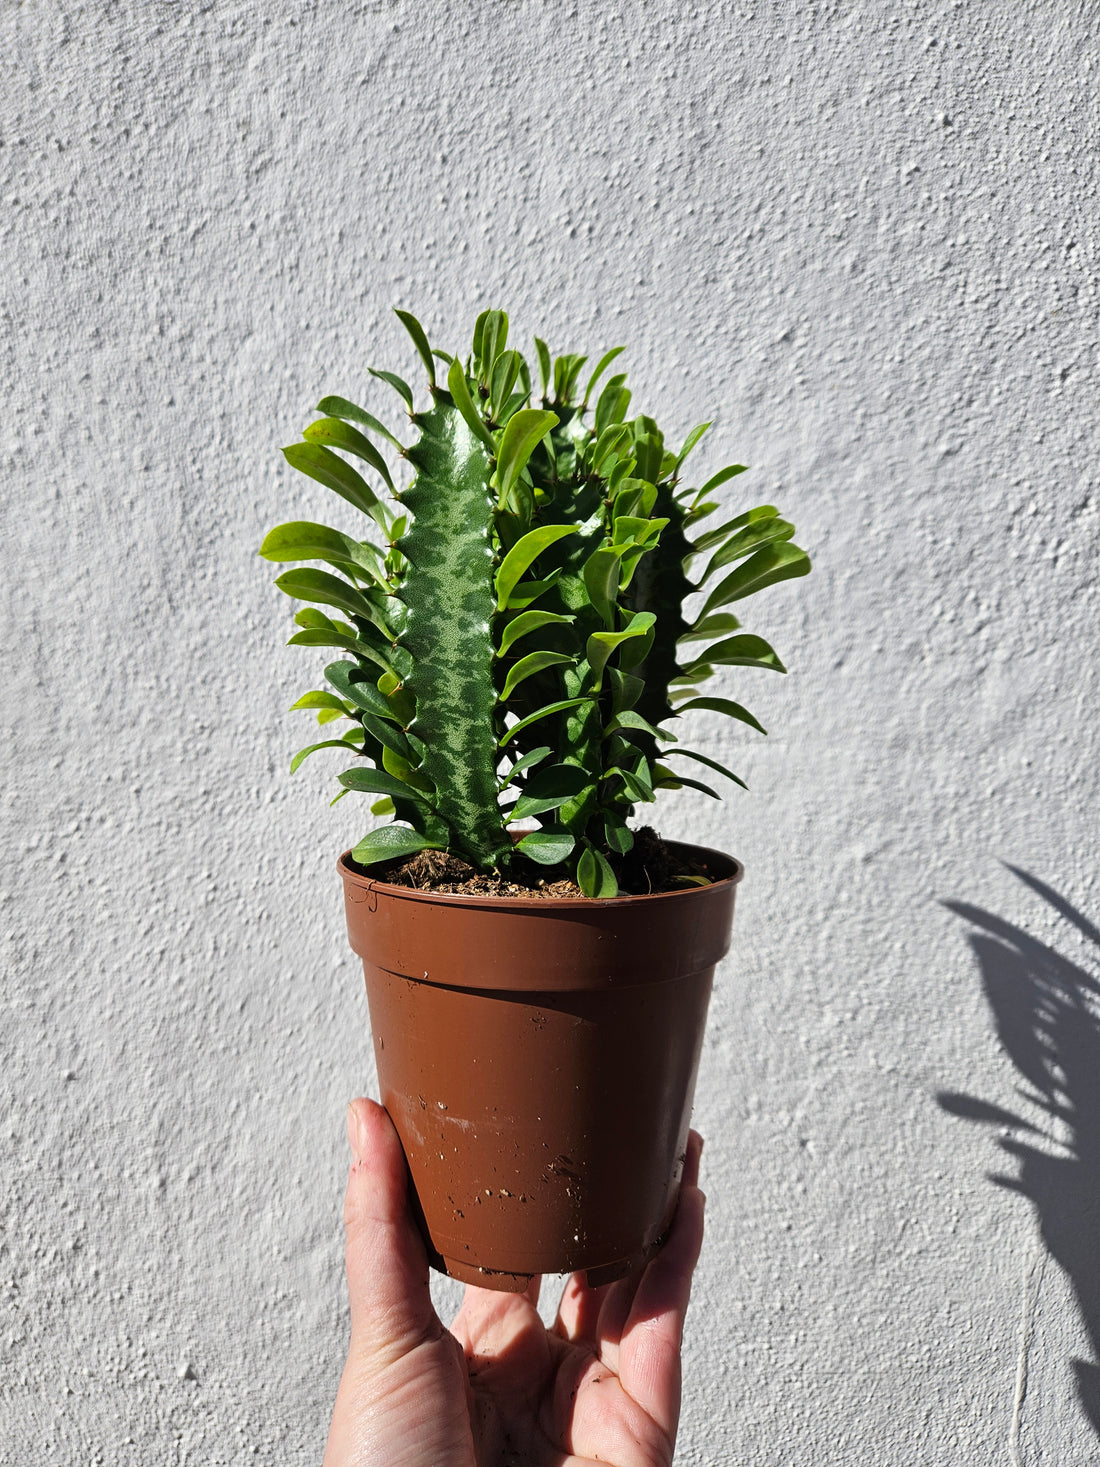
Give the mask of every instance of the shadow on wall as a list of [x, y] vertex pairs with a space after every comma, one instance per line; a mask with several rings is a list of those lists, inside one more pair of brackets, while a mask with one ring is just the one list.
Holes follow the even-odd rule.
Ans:
[[[1010, 1129], [998, 1144], [1019, 1163], [1017, 1176], [991, 1176], [991, 1181], [1027, 1196], [1035, 1206], [1044, 1245], [1071, 1281], [1095, 1361], [1072, 1361], [1079, 1399], [1095, 1433], [1100, 1437], [1100, 1299], [1100, 982], [1097, 977], [1005, 920], [968, 904], [949, 902], [944, 905], [974, 926], [970, 939], [1000, 1041], [1029, 1088], [1020, 1087], [1020, 1094], [1048, 1113], [1050, 1125], [1042, 1130], [1021, 1117], [971, 1096], [945, 1092], [936, 1096], [942, 1108], [954, 1115]], [[1100, 974], [1100, 931], [1056, 892], [1023, 870], [1008, 868], [1092, 944], [1087, 961]], [[1026, 1142], [1028, 1133], [1051, 1144], [1051, 1151]]]

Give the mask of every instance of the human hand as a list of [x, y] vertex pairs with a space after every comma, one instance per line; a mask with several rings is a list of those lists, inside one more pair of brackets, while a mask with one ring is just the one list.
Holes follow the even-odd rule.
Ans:
[[576, 1273], [565, 1288], [555, 1325], [547, 1331], [537, 1311], [538, 1279], [521, 1295], [469, 1287], [449, 1332], [442, 1326], [430, 1299], [427, 1256], [409, 1207], [407, 1170], [398, 1137], [383, 1107], [361, 1098], [348, 1107], [348, 1129], [353, 1158], [345, 1201], [346, 1259], [351, 1311], [351, 1343], [339, 1387], [323, 1467], [588, 1467], [668, 1467], [672, 1460], [681, 1399], [680, 1346], [692, 1275], [702, 1243], [704, 1196], [697, 1184], [701, 1137], [690, 1134], [678, 1209], [667, 1243], [643, 1271], [594, 1290]]

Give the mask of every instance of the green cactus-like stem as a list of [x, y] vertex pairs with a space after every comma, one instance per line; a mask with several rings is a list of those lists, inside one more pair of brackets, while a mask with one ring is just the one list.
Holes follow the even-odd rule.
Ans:
[[436, 787], [435, 809], [453, 831], [450, 848], [482, 869], [492, 869], [510, 849], [499, 814], [491, 622], [494, 609], [491, 535], [494, 498], [489, 486], [492, 464], [485, 444], [473, 433], [448, 396], [440, 390], [431, 410], [413, 419], [423, 435], [407, 456], [419, 472], [402, 497], [414, 520], [398, 547], [409, 563], [399, 595], [409, 609], [400, 641], [414, 661], [404, 684], [416, 699], [416, 715], [407, 732], [423, 744], [420, 768]]
[[645, 660], [635, 671], [646, 683], [635, 710], [654, 726], [670, 716], [671, 710], [668, 694], [668, 684], [681, 670], [677, 661], [677, 640], [689, 629], [682, 613], [683, 601], [693, 588], [683, 570], [684, 559], [691, 547], [683, 530], [684, 512], [667, 483], [659, 487], [653, 514], [670, 520], [654, 551], [641, 558], [637, 572], [624, 600], [630, 610], [655, 612], [656, 617], [654, 641]]

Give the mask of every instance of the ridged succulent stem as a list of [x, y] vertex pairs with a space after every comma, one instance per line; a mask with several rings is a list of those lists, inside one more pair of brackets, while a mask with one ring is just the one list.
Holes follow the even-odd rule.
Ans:
[[400, 641], [414, 661], [404, 683], [416, 699], [416, 715], [407, 732], [423, 743], [419, 768], [435, 785], [435, 809], [452, 831], [451, 849], [484, 870], [493, 868], [510, 849], [499, 814], [491, 622], [494, 609], [491, 538], [494, 498], [489, 483], [492, 465], [486, 445], [474, 435], [447, 394], [438, 390], [433, 408], [413, 418], [423, 436], [407, 453], [418, 474], [402, 498], [413, 517], [411, 528], [398, 544], [409, 565], [400, 592], [408, 612]]

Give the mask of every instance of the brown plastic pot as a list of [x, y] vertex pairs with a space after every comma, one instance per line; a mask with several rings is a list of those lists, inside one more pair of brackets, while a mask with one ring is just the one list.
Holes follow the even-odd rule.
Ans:
[[340, 859], [350, 943], [363, 961], [381, 1096], [403, 1143], [430, 1261], [440, 1272], [493, 1289], [520, 1290], [537, 1274], [585, 1271], [592, 1286], [622, 1277], [654, 1255], [665, 1237], [675, 1208], [714, 968], [728, 949], [740, 863], [705, 847], [679, 847], [705, 864], [714, 882], [669, 893], [611, 899], [484, 898], [413, 890], [374, 880], [345, 854]]

